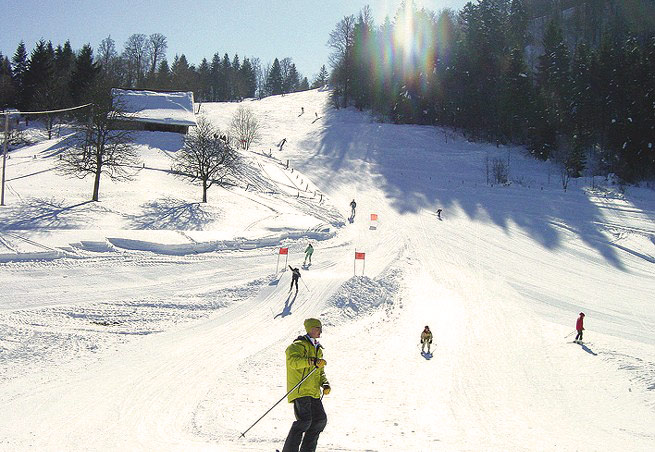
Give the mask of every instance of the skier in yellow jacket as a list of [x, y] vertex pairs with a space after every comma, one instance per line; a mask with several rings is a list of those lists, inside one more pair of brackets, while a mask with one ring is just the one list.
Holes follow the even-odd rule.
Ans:
[[[315, 451], [319, 436], [327, 424], [327, 417], [321, 401], [321, 388], [324, 396], [330, 393], [330, 387], [324, 369], [326, 362], [323, 358], [322, 346], [318, 343], [322, 330], [322, 325], [319, 319], [309, 318], [304, 321], [304, 325], [307, 335], [299, 336], [286, 350], [287, 390], [292, 392], [288, 395], [288, 401], [294, 404], [294, 413], [297, 420], [293, 423], [285, 442], [282, 452], [299, 452], [311, 452]], [[316, 369], [296, 390], [290, 391], [302, 380], [314, 369]]]

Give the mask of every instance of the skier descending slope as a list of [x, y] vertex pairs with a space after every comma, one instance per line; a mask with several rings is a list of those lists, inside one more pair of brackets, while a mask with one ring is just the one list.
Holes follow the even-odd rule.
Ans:
[[582, 343], [583, 332], [584, 328], [583, 326], [583, 322], [585, 315], [582, 311], [579, 315], [579, 317], [576, 322], [576, 326], [577, 334], [575, 338], [574, 342], [581, 343]]
[[321, 388], [324, 396], [330, 394], [330, 387], [324, 369], [327, 363], [323, 358], [322, 347], [318, 341], [322, 331], [322, 325], [319, 319], [311, 318], [304, 320], [304, 325], [307, 335], [299, 336], [286, 350], [287, 389], [291, 390], [306, 377], [308, 377], [305, 381], [288, 395], [289, 402], [294, 404], [294, 412], [296, 420], [292, 425], [285, 442], [282, 452], [299, 452], [299, 446], [301, 452], [315, 452], [319, 436], [327, 424], [327, 417], [321, 401]]
[[429, 327], [427, 324], [421, 334], [421, 341], [422, 349], [421, 354], [425, 353], [425, 349], [427, 345], [427, 354], [430, 355], [431, 353], [430, 349], [431, 347], [433, 336]]
[[295, 283], [296, 292], [298, 292], [298, 281], [301, 276], [300, 271], [298, 268], [294, 268], [289, 265], [290, 270], [291, 268], [292, 274], [292, 278], [290, 287], [289, 291], [290, 293], [293, 288], [293, 287]]
[[311, 260], [314, 249], [311, 243], [309, 243], [305, 251], [305, 258], [303, 264], [303, 266], [307, 266], [307, 260], [310, 266], [311, 264]]

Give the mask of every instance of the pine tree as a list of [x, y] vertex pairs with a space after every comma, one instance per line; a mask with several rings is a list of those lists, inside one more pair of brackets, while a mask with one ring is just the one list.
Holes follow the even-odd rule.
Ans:
[[199, 87], [196, 100], [200, 102], [209, 101], [211, 100], [211, 71], [209, 63], [204, 57], [197, 69], [199, 81]]
[[12, 66], [13, 80], [17, 96], [17, 104], [19, 109], [26, 110], [28, 105], [28, 100], [26, 97], [25, 80], [25, 76], [28, 70], [28, 57], [25, 45], [23, 41], [21, 41], [18, 46], [12, 58]]
[[171, 72], [166, 58], [163, 58], [160, 63], [157, 71], [156, 82], [156, 89], [165, 90], [169, 90], [171, 87]]
[[[570, 132], [570, 107], [569, 103], [571, 89], [570, 66], [570, 59], [568, 50], [564, 41], [561, 28], [555, 21], [551, 21], [548, 25], [543, 39], [544, 53], [539, 59], [537, 82], [543, 102], [545, 119], [550, 126], [555, 127], [556, 136]], [[551, 147], [557, 145], [557, 138], [554, 143], [550, 143]], [[547, 158], [548, 154], [543, 156]]]
[[10, 60], [0, 52], [0, 109], [3, 109], [14, 106], [16, 101], [16, 91], [12, 77], [12, 70]]
[[212, 61], [210, 65], [211, 89], [211, 100], [214, 102], [219, 101], [219, 94], [221, 82], [222, 64], [220, 55], [217, 51], [212, 57]]
[[312, 89], [319, 88], [323, 87], [323, 86], [327, 85], [329, 76], [325, 65], [322, 65], [320, 70], [318, 74], [312, 83], [311, 87]]
[[511, 54], [507, 71], [504, 77], [503, 91], [501, 95], [501, 104], [500, 108], [502, 121], [501, 124], [501, 131], [504, 137], [514, 142], [525, 143], [527, 138], [526, 134], [531, 117], [532, 103], [532, 85], [528, 70], [523, 57], [523, 51], [516, 47]]
[[84, 103], [88, 100], [88, 91], [93, 85], [101, 69], [99, 65], [94, 61], [93, 50], [89, 44], [85, 44], [79, 52], [75, 59], [75, 63], [71, 74], [70, 87], [70, 91], [73, 102], [78, 105]]
[[267, 79], [266, 84], [266, 90], [269, 95], [278, 95], [283, 93], [282, 86], [282, 74], [279, 59], [275, 58]]
[[243, 84], [243, 88], [242, 97], [250, 98], [254, 98], [256, 93], [257, 85], [257, 79], [256, 74], [254, 68], [251, 63], [250, 59], [244, 58], [243, 64], [241, 65], [239, 77]]
[[48, 108], [52, 105], [48, 105], [40, 99], [37, 101], [36, 97], [45, 97], [47, 93], [52, 87], [55, 75], [54, 56], [54, 50], [51, 43], [47, 43], [43, 40], [40, 40], [35, 47], [30, 55], [29, 66], [24, 77], [24, 88], [26, 102], [28, 107], [36, 109], [43, 108]]

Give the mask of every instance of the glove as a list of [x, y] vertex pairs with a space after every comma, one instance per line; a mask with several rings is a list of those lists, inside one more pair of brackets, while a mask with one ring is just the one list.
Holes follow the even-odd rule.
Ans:
[[327, 363], [326, 362], [324, 359], [317, 359], [315, 365], [317, 366], [315, 367], [321, 368], [325, 367]]
[[331, 390], [330, 386], [328, 385], [323, 385], [323, 395], [327, 395], [330, 394]]

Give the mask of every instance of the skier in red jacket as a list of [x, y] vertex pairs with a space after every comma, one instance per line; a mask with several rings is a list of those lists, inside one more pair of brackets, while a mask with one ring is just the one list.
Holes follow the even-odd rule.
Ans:
[[579, 315], [579, 317], [576, 322], [576, 326], [577, 334], [575, 339], [574, 342], [582, 341], [584, 328], [583, 325], [583, 320], [585, 316], [585, 315], [582, 311]]

